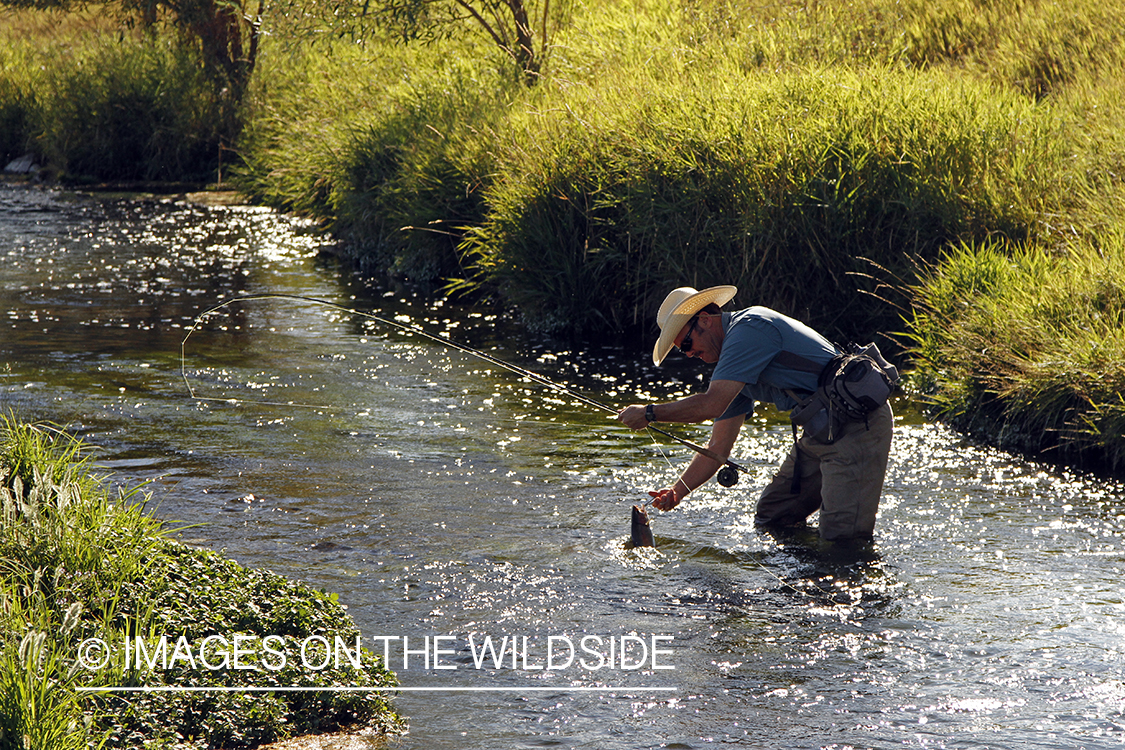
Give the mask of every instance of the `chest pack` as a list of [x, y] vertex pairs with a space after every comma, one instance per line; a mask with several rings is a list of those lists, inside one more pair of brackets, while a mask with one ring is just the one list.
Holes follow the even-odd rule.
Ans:
[[850, 344], [842, 347], [843, 351], [825, 365], [820, 365], [794, 352], [782, 351], [774, 360], [786, 367], [818, 375], [818, 391], [805, 399], [790, 393], [799, 404], [790, 415], [794, 424], [802, 426], [819, 440], [832, 442], [841, 423], [849, 421], [866, 421], [868, 414], [885, 404], [897, 386], [900, 378], [897, 368], [885, 359], [873, 342], [865, 346]]
[[863, 347], [853, 344], [846, 345], [844, 353], [829, 362], [819, 376], [819, 385], [828, 398], [830, 405], [848, 419], [854, 421], [864, 421], [868, 414], [883, 405], [894, 391], [900, 378], [896, 367], [885, 360], [875, 344], [871, 343]]
[[[796, 445], [798, 425], [803, 427], [806, 435], [819, 442], [832, 443], [838, 438], [846, 422], [867, 422], [868, 415], [886, 403], [899, 381], [899, 373], [895, 367], [884, 359], [874, 342], [863, 347], [850, 343], [842, 347], [842, 351], [825, 365], [820, 365], [798, 354], [784, 350], [775, 357], [775, 361], [783, 366], [818, 375], [817, 391], [803, 399], [796, 392], [787, 392], [799, 404], [790, 414]], [[790, 491], [795, 495], [799, 493], [801, 484], [801, 452], [795, 449], [793, 474]]]

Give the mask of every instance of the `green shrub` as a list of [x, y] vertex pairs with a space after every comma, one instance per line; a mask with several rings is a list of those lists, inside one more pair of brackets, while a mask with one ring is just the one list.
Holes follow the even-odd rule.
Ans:
[[933, 257], [950, 241], [1000, 235], [1019, 240], [1031, 236], [1038, 213], [1065, 200], [1074, 180], [1049, 114], [1018, 98], [966, 79], [889, 68], [816, 70], [776, 75], [739, 75], [728, 68], [712, 71], [629, 72], [591, 88], [584, 105], [533, 113], [520, 119], [499, 158], [500, 170], [487, 194], [488, 219], [470, 234], [464, 249], [485, 277], [535, 325], [548, 329], [623, 328], [636, 321], [650, 321], [662, 296], [673, 286], [732, 283], [741, 287], [739, 302], [773, 305], [842, 336], [863, 336], [896, 323], [897, 312], [865, 293], [879, 291], [867, 275], [880, 266], [892, 274], [909, 273], [911, 257]]
[[[249, 570], [213, 552], [194, 549], [169, 541], [160, 545], [144, 577], [130, 581], [125, 587], [129, 600], [147, 602], [152, 611], [148, 632], [198, 645], [209, 635], [286, 638], [287, 649], [311, 636], [326, 634], [330, 642], [337, 636], [352, 644], [359, 631], [335, 597], [269, 572]], [[367, 726], [385, 732], [401, 731], [402, 725], [385, 694], [374, 692], [236, 692], [146, 693], [134, 696], [124, 706], [117, 695], [98, 695], [91, 700], [113, 747], [133, 747], [138, 739], [174, 743], [185, 740], [204, 748], [250, 747], [299, 735]], [[293, 653], [286, 666], [277, 670], [213, 670], [191, 667], [181, 658], [165, 670], [159, 667], [136, 679], [147, 686], [207, 687], [346, 686], [388, 687], [397, 684], [394, 674], [376, 665], [381, 659], [365, 649], [360, 669], [346, 662], [319, 670], [303, 669]]]
[[41, 104], [39, 145], [48, 163], [71, 181], [156, 180], [214, 180], [219, 160], [219, 146], [226, 116], [193, 53], [182, 47], [154, 39], [126, 40], [116, 43], [102, 41], [81, 56], [59, 58], [45, 75], [45, 90]]
[[1059, 459], [1090, 468], [1117, 471], [1125, 466], [1125, 315], [1125, 244], [1120, 233], [1106, 237], [1101, 245], [1079, 240], [1055, 252], [1036, 246], [1013, 247], [999, 242], [957, 246], [930, 272], [916, 290], [916, 309], [911, 322], [912, 353], [918, 365], [914, 384], [927, 395], [936, 414], [958, 428], [985, 437], [1004, 448]]

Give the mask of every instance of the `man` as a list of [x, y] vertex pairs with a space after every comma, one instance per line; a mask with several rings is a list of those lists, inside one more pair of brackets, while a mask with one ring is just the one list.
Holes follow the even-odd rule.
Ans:
[[[818, 389], [818, 373], [794, 367], [794, 360], [824, 366], [838, 353], [831, 343], [806, 325], [765, 307], [751, 307], [734, 313], [720, 310], [738, 292], [734, 286], [718, 286], [698, 291], [688, 286], [673, 290], [662, 303], [657, 318], [660, 334], [653, 351], [653, 362], [659, 366], [673, 347], [716, 366], [707, 391], [668, 403], [627, 406], [617, 417], [631, 429], [643, 429], [653, 422], [695, 423], [714, 419], [708, 450], [727, 458], [747, 416], [754, 414], [755, 402], [769, 401], [785, 412], [807, 401]], [[891, 445], [893, 417], [889, 404], [883, 404], [863, 421], [846, 422], [835, 427], [832, 441], [805, 431], [757, 502], [755, 522], [766, 526], [801, 526], [818, 508], [820, 538], [831, 541], [871, 539]], [[650, 493], [658, 509], [670, 510], [721, 468], [718, 462], [698, 453], [673, 485]]]

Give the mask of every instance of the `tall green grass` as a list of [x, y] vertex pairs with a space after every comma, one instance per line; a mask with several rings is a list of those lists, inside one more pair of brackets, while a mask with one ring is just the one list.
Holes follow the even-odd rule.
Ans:
[[30, 116], [35, 106], [33, 93], [27, 85], [8, 73], [8, 69], [22, 64], [10, 58], [0, 62], [0, 103], [0, 167], [28, 152], [31, 142]]
[[648, 318], [670, 287], [734, 283], [742, 289], [738, 302], [767, 304], [796, 314], [838, 336], [863, 336], [896, 323], [895, 310], [871, 295], [879, 291], [869, 274], [907, 274], [915, 257], [933, 257], [949, 241], [999, 235], [1019, 240], [1034, 235], [1037, 216], [1065, 199], [1074, 186], [1067, 153], [1049, 116], [1030, 102], [969, 80], [893, 68], [834, 68], [765, 75], [741, 75], [729, 67], [716, 70], [631, 71], [588, 87], [583, 101], [563, 109], [534, 111], [519, 117], [486, 198], [489, 209], [485, 222], [472, 230], [464, 248], [530, 321], [548, 329], [623, 328]]
[[1089, 0], [1061, 3], [1044, 0], [945, 0], [936, 3], [913, 0], [905, 6], [904, 58], [914, 65], [923, 66], [955, 65], [967, 68], [999, 84], [1040, 99], [1064, 92], [1067, 87], [1089, 78], [1117, 74], [1125, 57], [1125, 30], [1122, 25], [1122, 9], [1115, 4]]
[[[958, 317], [934, 323], [930, 313], [943, 287], [965, 276], [960, 247], [1027, 270], [1006, 275], [1003, 288], [1032, 300], [1055, 280], [1079, 278], [1088, 248], [1111, 248], [1125, 231], [1125, 33], [1125, 9], [1095, 0], [861, 0], [809, 3], [802, 0], [639, 0], [577, 6], [570, 26], [559, 33], [541, 82], [532, 92], [514, 88], [495, 98], [477, 97], [470, 83], [488, 78], [451, 76], [448, 70], [486, 69], [469, 47], [449, 46], [442, 61], [412, 49], [410, 74], [367, 63], [383, 88], [367, 88], [347, 117], [332, 119], [332, 136], [317, 146], [325, 169], [305, 170], [325, 196], [305, 204], [313, 213], [347, 228], [375, 272], [394, 268], [416, 278], [447, 273], [449, 244], [388, 252], [394, 226], [423, 226], [417, 216], [459, 239], [460, 266], [449, 288], [490, 296], [541, 330], [583, 337], [626, 331], [633, 341], [649, 342], [656, 307], [668, 287], [736, 282], [742, 291], [737, 302], [771, 304], [839, 337], [868, 338], [877, 330], [905, 333], [940, 412], [952, 422], [1008, 446], [1032, 451], [1060, 444], [1068, 457], [1098, 454], [1105, 465], [1119, 465], [1113, 436], [1121, 398], [1092, 382], [1116, 383], [1111, 359], [1053, 358], [1062, 344], [1083, 352], [1103, 349], [1052, 336], [1053, 319], [1005, 297], [958, 296]], [[465, 166], [442, 175], [442, 195], [474, 195], [471, 205], [432, 200], [432, 214], [410, 203], [424, 192], [406, 178], [451, 161]], [[1089, 307], [1065, 308], [1071, 329], [1097, 331], [1107, 343], [1120, 337], [1120, 323]], [[274, 128], [288, 164], [296, 163], [310, 128], [286, 134], [283, 115]], [[285, 100], [305, 123], [325, 117], [317, 97]], [[986, 350], [1022, 352], [1027, 362], [968, 357], [966, 340]], [[336, 62], [315, 59], [308, 75], [341, 80]], [[1119, 283], [1119, 269], [1110, 263], [1099, 276], [1107, 286]], [[1031, 366], [1037, 356], [1060, 363], [1052, 385], [1049, 367]], [[377, 47], [352, 51], [356, 59], [382, 60]], [[431, 135], [430, 125], [459, 135], [447, 142]], [[481, 106], [442, 107], [471, 99]], [[412, 93], [424, 90], [426, 107]]]
[[45, 159], [69, 181], [214, 181], [217, 177], [225, 115], [192, 51], [153, 39], [141, 39], [131, 44], [105, 44], [97, 46], [89, 58], [58, 63], [43, 74], [36, 142]]
[[917, 288], [915, 312], [911, 323], [916, 386], [928, 395], [938, 415], [955, 426], [1008, 449], [1050, 457], [1093, 469], [1117, 471], [1125, 466], [1125, 284], [1125, 238], [1120, 233], [1102, 238], [1100, 245], [1080, 240], [1048, 253], [1035, 246], [1011, 246], [999, 241], [954, 246]]
[[457, 247], [463, 226], [480, 222], [484, 211], [482, 196], [492, 162], [486, 148], [522, 84], [512, 79], [506, 62], [489, 47], [465, 46], [467, 57], [442, 58], [438, 50], [340, 47], [328, 57], [294, 56], [280, 69], [267, 57], [253, 114], [242, 142], [244, 167], [236, 180], [242, 189], [270, 203], [320, 218], [343, 242], [345, 254], [364, 269], [377, 273], [387, 272], [425, 282], [458, 273]]
[[125, 628], [143, 627], [148, 613], [123, 604], [125, 582], [142, 576], [162, 533], [158, 522], [140, 512], [129, 496], [114, 498], [100, 488], [76, 442], [53, 429], [22, 424], [6, 416], [0, 427], [0, 746], [7, 748], [100, 748], [106, 740], [76, 689], [87, 684], [123, 684], [128, 677], [119, 663], [88, 671], [77, 663], [78, 645], [88, 637], [111, 638], [110, 634]]
[[[301, 86], [259, 91], [262, 117], [255, 117], [242, 186], [271, 202], [312, 213], [342, 234], [365, 268], [423, 280], [453, 276], [451, 289], [488, 294], [520, 311], [531, 326], [547, 331], [627, 330], [646, 325], [669, 286], [730, 281], [744, 287], [744, 301], [772, 304], [846, 338], [899, 325], [901, 291], [886, 305], [887, 281], [912, 278], [913, 258], [932, 259], [946, 244], [995, 236], [1031, 241], [1055, 231], [1047, 217], [1065, 216], [1074, 225], [1097, 197], [1082, 169], [1082, 144], [1067, 129], [1075, 114], [1061, 93], [1106, 76], [1124, 59], [1110, 9], [1085, 1], [1063, 14], [1055, 4], [994, 0], [892, 3], [882, 0], [818, 3], [639, 0], [577, 7], [570, 26], [559, 33], [542, 81], [532, 92], [506, 85], [496, 61], [470, 42], [391, 53], [377, 44], [304, 59]], [[1055, 66], [1032, 81], [1035, 55], [1066, 55], [1067, 71]]]
[[[0, 26], [0, 159], [31, 151], [56, 179], [81, 183], [109, 181], [215, 181], [224, 157], [220, 150], [224, 137], [235, 129], [234, 114], [202, 70], [197, 55], [174, 36], [160, 37], [112, 27], [108, 22], [26, 11], [19, 14], [7, 13], [10, 24]], [[60, 29], [57, 39], [45, 22], [53, 17]]]
[[[346, 725], [362, 725], [390, 732], [402, 727], [384, 695], [353, 693], [136, 693], [80, 692], [81, 688], [125, 686], [389, 686], [396, 679], [368, 652], [360, 670], [348, 664], [310, 672], [294, 664], [279, 670], [211, 670], [182, 662], [151, 668], [124, 664], [123, 641], [130, 636], [185, 638], [195, 645], [211, 634], [303, 638], [319, 632], [354, 639], [357, 629], [335, 598], [267, 572], [250, 571], [214, 553], [191, 549], [170, 539], [165, 525], [145, 511], [137, 492], [115, 493], [96, 475], [82, 446], [59, 431], [5, 417], [0, 423], [0, 749], [69, 750], [150, 746], [249, 747], [303, 733], [330, 730]], [[81, 662], [81, 644], [96, 637], [113, 647], [112, 657], [95, 666]]]

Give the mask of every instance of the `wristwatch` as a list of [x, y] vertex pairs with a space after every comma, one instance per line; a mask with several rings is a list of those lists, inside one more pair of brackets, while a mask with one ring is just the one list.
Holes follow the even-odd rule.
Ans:
[[645, 408], [645, 415], [646, 421], [650, 423], [654, 423], [657, 421], [655, 417], [654, 410], [654, 404], [648, 404]]

